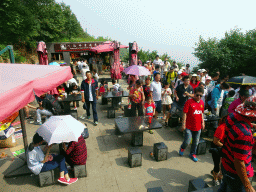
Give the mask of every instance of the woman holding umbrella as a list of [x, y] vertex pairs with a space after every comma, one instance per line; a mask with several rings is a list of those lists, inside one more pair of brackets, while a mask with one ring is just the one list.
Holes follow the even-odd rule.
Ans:
[[77, 178], [70, 178], [68, 172], [65, 162], [65, 157], [61, 155], [53, 155], [55, 154], [50, 155], [49, 153], [52, 146], [53, 145], [49, 145], [45, 156], [44, 154], [40, 147], [44, 141], [42, 137], [37, 133], [36, 133], [33, 138], [33, 143], [31, 143], [29, 147], [27, 156], [28, 160], [27, 159], [28, 168], [36, 175], [41, 174], [39, 173], [44, 172], [55, 169], [55, 168], [59, 167], [60, 171], [60, 177], [58, 180], [58, 182], [68, 185], [74, 183], [79, 179]]

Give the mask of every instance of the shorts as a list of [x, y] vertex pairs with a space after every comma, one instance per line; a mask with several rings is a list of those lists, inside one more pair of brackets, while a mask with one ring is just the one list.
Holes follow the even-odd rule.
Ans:
[[161, 100], [159, 101], [154, 101], [155, 103], [155, 108], [156, 106], [155, 111], [157, 111], [159, 113], [161, 113], [162, 103], [161, 105]]
[[[173, 103], [169, 112], [170, 112], [171, 115], [178, 114], [176, 115], [182, 116], [183, 108], [184, 107], [179, 106], [177, 102], [173, 102]], [[177, 111], [178, 109], [178, 113]]]

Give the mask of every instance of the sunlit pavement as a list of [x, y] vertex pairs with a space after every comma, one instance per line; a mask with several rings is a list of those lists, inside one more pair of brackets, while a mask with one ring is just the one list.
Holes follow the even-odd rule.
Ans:
[[[8, 168], [12, 161], [8, 160], [0, 160], [0, 191], [38, 191], [64, 191], [86, 191], [91, 192], [95, 191], [102, 192], [104, 191], [109, 192], [146, 192], [147, 188], [160, 187], [165, 191], [180, 192], [184, 192], [188, 190], [189, 179], [201, 178], [211, 185], [212, 178], [209, 173], [213, 168], [213, 162], [211, 156], [207, 150], [207, 154], [198, 156], [199, 162], [195, 163], [188, 157], [189, 151], [189, 147], [185, 152], [183, 157], [178, 156], [178, 151], [183, 139], [182, 134], [178, 132], [175, 128], [164, 128], [154, 131], [153, 135], [144, 131], [144, 144], [140, 148], [142, 152], [142, 167], [130, 168], [128, 164], [128, 148], [130, 145], [131, 135], [117, 136], [114, 133], [114, 119], [107, 119], [107, 105], [101, 105], [101, 98], [97, 105], [97, 110], [99, 118], [99, 122], [98, 126], [94, 126], [92, 116], [89, 120], [79, 118], [80, 122], [87, 123], [90, 135], [86, 142], [88, 151], [87, 170], [88, 176], [84, 178], [80, 178], [76, 183], [69, 186], [63, 186], [57, 182], [58, 175], [56, 175], [56, 183], [50, 186], [40, 188], [38, 184], [38, 177], [33, 175], [4, 179], [2, 172]], [[150, 157], [149, 153], [153, 151], [153, 143], [164, 142], [168, 148], [168, 160], [157, 162]], [[27, 123], [26, 125], [27, 129], [28, 141], [30, 142], [36, 130], [39, 126]], [[85, 113], [81, 101], [78, 110], [78, 117]], [[120, 80], [121, 87], [126, 89], [127, 85], [125, 80]], [[116, 117], [123, 115], [123, 111], [119, 110], [116, 113]], [[127, 105], [127, 98], [123, 98], [123, 103]], [[18, 139], [18, 143], [22, 145], [22, 139]], [[58, 152], [57, 147], [55, 147], [52, 152]], [[9, 148], [6, 151], [10, 156]], [[109, 75], [103, 75], [102, 77], [109, 77]], [[160, 123], [163, 120], [159, 119]], [[252, 185], [255, 186], [255, 181]]]

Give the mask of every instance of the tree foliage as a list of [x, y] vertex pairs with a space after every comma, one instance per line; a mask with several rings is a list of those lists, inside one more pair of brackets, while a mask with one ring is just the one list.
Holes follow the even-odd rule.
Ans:
[[215, 38], [209, 38], [208, 40], [204, 40], [201, 36], [195, 50], [194, 55], [203, 63], [199, 64], [199, 68], [208, 68], [212, 72], [217, 71], [217, 70], [221, 72], [221, 75], [227, 74], [231, 76], [236, 76], [242, 74], [240, 73], [244, 73], [247, 75], [255, 76], [256, 64], [256, 38], [255, 40], [256, 34], [256, 30], [251, 30], [244, 33], [239, 29], [234, 29], [225, 33], [225, 37], [219, 40]]
[[42, 40], [46, 42], [59, 41], [64, 38], [70, 39], [73, 38], [85, 38], [90, 37], [82, 28], [75, 15], [71, 10], [70, 7], [63, 3], [56, 3], [55, 0], [2, 0], [0, 3], [0, 13], [1, 17], [0, 24], [0, 44], [15, 44], [20, 42], [24, 42], [33, 43]]

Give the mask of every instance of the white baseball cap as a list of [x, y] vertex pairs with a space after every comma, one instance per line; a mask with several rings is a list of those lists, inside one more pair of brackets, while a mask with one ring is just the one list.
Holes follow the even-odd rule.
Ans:
[[212, 81], [212, 80], [210, 76], [207, 76], [205, 80], [209, 80]]
[[180, 71], [177, 72], [178, 76], [179, 75], [183, 73]]
[[202, 69], [201, 72], [208, 72], [204, 69]]
[[197, 77], [197, 74], [192, 74], [192, 77]]
[[201, 70], [203, 69], [198, 69], [199, 72], [203, 71]]

